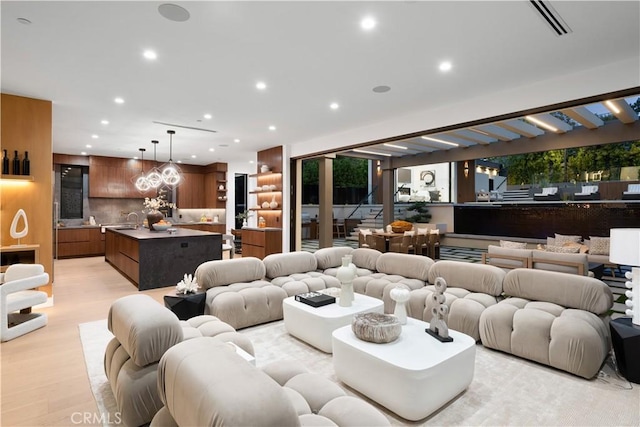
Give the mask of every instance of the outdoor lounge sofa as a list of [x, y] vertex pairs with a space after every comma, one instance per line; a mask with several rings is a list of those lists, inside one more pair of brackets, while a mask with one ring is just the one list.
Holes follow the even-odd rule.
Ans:
[[580, 201], [581, 200], [599, 200], [600, 198], [599, 187], [596, 185], [584, 185], [581, 187], [581, 191], [574, 194], [574, 200]]
[[622, 199], [625, 200], [639, 200], [640, 198], [640, 184], [628, 184], [627, 192], [626, 190], [622, 194]]
[[558, 187], [543, 187], [541, 193], [534, 193], [534, 200], [539, 201], [560, 201], [560, 195], [558, 191]]

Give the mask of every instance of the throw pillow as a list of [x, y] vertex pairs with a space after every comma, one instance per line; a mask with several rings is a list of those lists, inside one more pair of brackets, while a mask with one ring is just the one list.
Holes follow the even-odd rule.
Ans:
[[369, 229], [361, 229], [360, 232], [361, 234], [366, 236], [367, 235], [371, 235], [372, 233], [373, 232]]
[[381, 228], [382, 229], [375, 229], [375, 233], [380, 234], [385, 233], [385, 230]]
[[577, 248], [579, 253], [587, 253], [589, 249], [590, 248], [586, 245], [582, 244], [573, 242], [566, 242], [561, 245], [558, 246]]
[[427, 235], [429, 231], [429, 229], [425, 227], [426, 228], [418, 228], [417, 231], [417, 235]]
[[415, 231], [405, 231], [404, 234], [404, 236], [415, 236]]
[[547, 246], [552, 245], [550, 246], [554, 246], [556, 245], [555, 238], [553, 237], [547, 237]]
[[579, 247], [575, 246], [564, 246], [550, 245], [552, 246], [547, 246], [546, 251], [550, 252], [561, 253], [578, 253], [579, 251]]
[[590, 244], [589, 253], [593, 255], [609, 255], [610, 247], [610, 237], [598, 237], [590, 236]]
[[517, 242], [502, 240], [500, 240], [500, 246], [502, 247], [514, 249], [526, 249], [526, 243], [522, 242]]
[[581, 236], [573, 235], [563, 235], [555, 233], [555, 241], [556, 245], [561, 245], [566, 242], [571, 242], [580, 243], [582, 239], [582, 237]]

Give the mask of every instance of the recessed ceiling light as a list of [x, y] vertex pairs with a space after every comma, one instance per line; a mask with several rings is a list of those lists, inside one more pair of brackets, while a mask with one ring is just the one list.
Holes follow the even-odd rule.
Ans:
[[391, 90], [392, 89], [388, 86], [384, 85], [380, 85], [373, 88], [372, 91], [376, 93], [385, 93]]
[[125, 102], [123, 98], [119, 97], [116, 97], [114, 100], [115, 103], [122, 104]]
[[440, 63], [439, 66], [440, 71], [445, 72], [450, 71], [452, 68], [452, 63], [448, 61], [444, 61]]
[[615, 114], [620, 114], [620, 111], [618, 107], [610, 100], [606, 100], [605, 103], [606, 106]]
[[98, 139], [99, 138], [98, 135], [94, 134], [90, 136], [94, 139]]
[[391, 154], [387, 153], [378, 152], [360, 149], [353, 149], [352, 151], [359, 153], [369, 154], [383, 156], [387, 157], [391, 157]]
[[134, 160], [138, 160], [139, 159], [138, 156], [134, 156], [133, 158]]
[[190, 155], [192, 156], [190, 157], [195, 159], [197, 156], [195, 155]]
[[103, 120], [102, 119], [101, 124], [106, 125], [110, 124], [109, 123], [109, 121], [107, 120]]
[[249, 163], [252, 164], [255, 162], [252, 160], [250, 160]]
[[260, 81], [256, 83], [256, 88], [260, 90], [265, 90], [267, 86], [265, 82]]
[[234, 139], [233, 143], [234, 142], [235, 143], [239, 143], [240, 141], [240, 139], [236, 139], [238, 138]]
[[365, 18], [361, 20], [360, 24], [361, 28], [365, 30], [369, 30], [373, 29], [376, 25], [377, 23], [374, 18], [370, 17], [365, 17]]
[[216, 150], [213, 148], [209, 148], [210, 153], [211, 152], [214, 152]]
[[180, 6], [173, 4], [167, 3], [165, 4], [161, 4], [158, 8], [160, 15], [169, 20], [176, 22], [182, 22], [186, 21], [190, 18], [190, 14], [187, 10]]
[[25, 18], [17, 18], [17, 21], [22, 24], [26, 25], [30, 25], [31, 23], [31, 21]]
[[182, 163], [182, 160], [177, 160], [177, 163]]
[[526, 120], [537, 125], [553, 132], [557, 132], [558, 130], [557, 128], [543, 121], [532, 116], [525, 116]]
[[88, 144], [87, 143], [86, 148], [92, 148], [92, 145]]
[[271, 131], [275, 131], [276, 130], [276, 126], [272, 125], [270, 125], [268, 129]]
[[400, 149], [407, 150], [408, 148], [409, 147], [388, 143], [384, 143], [383, 145], [388, 147]]
[[339, 108], [339, 104], [335, 102], [334, 102], [330, 104], [330, 108], [334, 110], [338, 109]]
[[212, 117], [212, 115], [207, 113], [208, 114], [204, 114], [204, 118], [207, 119], [211, 119]]
[[149, 60], [153, 60], [157, 59], [157, 55], [155, 51], [150, 50], [146, 50], [143, 52], [143, 56], [147, 59]]
[[423, 139], [432, 141], [447, 145], [457, 147], [459, 146], [459, 144], [452, 142], [447, 141], [435, 138], [424, 136], [420, 137]]
[[79, 153], [82, 155], [87, 155], [87, 153], [83, 151], [84, 152]]

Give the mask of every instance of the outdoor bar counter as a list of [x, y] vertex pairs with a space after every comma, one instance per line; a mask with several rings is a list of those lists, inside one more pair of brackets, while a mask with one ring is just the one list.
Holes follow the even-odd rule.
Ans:
[[177, 228], [175, 232], [171, 233], [164, 231], [151, 231], [147, 229], [120, 229], [108, 228], [105, 234], [105, 260], [113, 266], [136, 285], [139, 290], [144, 290], [175, 285], [183, 278], [184, 274], [193, 274], [198, 266], [205, 261], [222, 259], [222, 237], [220, 233], [216, 233]]
[[624, 200], [596, 200], [594, 201], [532, 201], [510, 202], [479, 202], [454, 205], [454, 221], [455, 233], [462, 234], [498, 236], [512, 236], [541, 239], [558, 234], [580, 235], [585, 238], [592, 236], [609, 236], [610, 228], [640, 228], [640, 201]]

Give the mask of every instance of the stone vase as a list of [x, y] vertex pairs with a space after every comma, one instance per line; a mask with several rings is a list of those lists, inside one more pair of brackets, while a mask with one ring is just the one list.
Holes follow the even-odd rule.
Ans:
[[153, 226], [154, 224], [160, 221], [164, 218], [164, 214], [163, 214], [159, 211], [152, 211], [147, 214], [147, 220], [148, 226], [150, 231], [156, 231], [154, 227]]
[[355, 265], [351, 263], [351, 256], [347, 255], [342, 258], [342, 264], [337, 271], [336, 278], [341, 282], [341, 290], [339, 300], [339, 305], [345, 307], [350, 307], [352, 304], [354, 299], [353, 280], [356, 276], [356, 269]]

